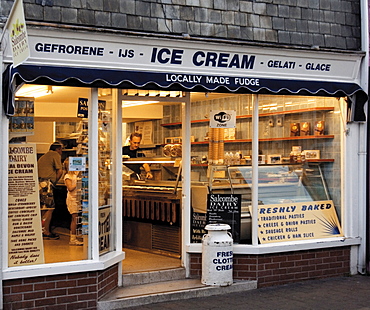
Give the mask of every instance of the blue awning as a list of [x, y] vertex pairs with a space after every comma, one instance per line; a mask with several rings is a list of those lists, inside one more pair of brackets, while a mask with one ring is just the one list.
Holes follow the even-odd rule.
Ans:
[[208, 91], [222, 92], [245, 93], [274, 94], [289, 95], [289, 94], [348, 97], [351, 120], [356, 121], [366, 121], [366, 116], [363, 108], [368, 98], [366, 94], [360, 86], [355, 83], [331, 82], [261, 78], [251, 76], [229, 77], [212, 75], [208, 76], [197, 74], [171, 73], [123, 70], [100, 69], [71, 67], [51, 66], [21, 65], [15, 68], [9, 65], [3, 74], [3, 102], [6, 115], [10, 116], [14, 115], [14, 94], [17, 87], [23, 83], [29, 83], [51, 85], [80, 86], [110, 88], [131, 88], [154, 89], [176, 90], [210, 92]]

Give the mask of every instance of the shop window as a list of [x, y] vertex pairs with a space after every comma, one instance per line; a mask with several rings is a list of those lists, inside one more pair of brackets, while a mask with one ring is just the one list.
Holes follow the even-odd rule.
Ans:
[[[8, 226], [9, 230], [8, 247], [9, 256], [8, 263], [9, 267], [26, 265], [84, 260], [91, 258], [89, 237], [92, 230], [91, 224], [92, 212], [96, 212], [95, 217], [99, 219], [99, 255], [113, 250], [111, 232], [113, 226], [111, 222], [112, 202], [112, 134], [111, 130], [112, 116], [112, 91], [99, 90], [99, 102], [97, 110], [97, 123], [91, 126], [97, 133], [89, 137], [88, 106], [91, 105], [91, 89], [85, 88], [26, 85], [21, 88], [28, 93], [16, 93], [16, 113], [9, 121], [9, 191]], [[91, 181], [98, 184], [98, 199], [99, 211], [92, 211], [89, 202]], [[91, 149], [92, 143], [98, 156], [98, 167], [90, 167]], [[96, 181], [91, 179], [90, 169], [98, 170]], [[72, 180], [75, 188], [68, 194], [68, 180]], [[53, 155], [47, 160], [42, 156], [49, 152]], [[62, 175], [56, 181], [56, 173], [62, 170]], [[62, 148], [60, 154], [56, 144], [60, 144]], [[52, 151], [48, 149], [54, 144]], [[29, 92], [34, 90], [39, 92]]]
[[343, 100], [335, 98], [288, 96], [259, 96], [258, 104], [259, 110], [258, 130], [259, 134], [258, 155], [258, 219], [259, 225], [258, 234], [260, 243], [307, 240], [338, 236], [342, 236], [341, 226], [339, 221], [341, 208], [341, 141], [344, 115]]
[[[192, 165], [191, 180], [192, 205], [191, 242], [200, 242], [206, 223], [215, 222], [229, 223], [233, 231], [234, 242], [244, 244], [253, 244], [297, 240], [315, 239], [341, 235], [342, 231], [339, 222], [341, 210], [341, 182], [340, 178], [341, 162], [341, 140], [344, 100], [335, 98], [265, 95], [240, 95], [208, 94], [198, 101], [192, 101], [192, 144], [191, 161]], [[225, 121], [219, 128], [212, 127], [212, 118], [222, 115], [225, 119], [234, 118], [230, 127], [224, 128]], [[258, 217], [257, 228], [253, 234], [252, 224], [253, 204]], [[253, 125], [253, 105], [258, 106], [258, 121]], [[233, 194], [239, 206], [234, 208], [229, 199]], [[252, 146], [254, 139], [258, 141], [254, 150]], [[253, 190], [259, 192], [253, 200]], [[209, 199], [219, 199], [213, 205]], [[254, 183], [259, 186], [253, 189]]]
[[114, 250], [113, 246], [112, 229], [113, 223], [112, 218], [113, 214], [112, 201], [112, 123], [112, 93], [111, 89], [99, 89], [98, 122], [98, 182], [99, 220], [99, 254], [101, 255]]

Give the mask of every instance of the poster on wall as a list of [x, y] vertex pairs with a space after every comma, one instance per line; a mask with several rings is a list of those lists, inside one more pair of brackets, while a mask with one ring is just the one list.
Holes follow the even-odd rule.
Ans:
[[34, 100], [30, 98], [25, 98], [21, 99], [19, 98], [14, 101], [15, 111], [14, 115], [10, 119], [9, 131], [13, 137], [16, 133], [20, 133], [23, 135], [32, 135], [34, 132]]
[[326, 238], [344, 236], [338, 219], [333, 201], [329, 200], [327, 201], [317, 201], [297, 203], [269, 205], [258, 205], [258, 235], [259, 239], [262, 244], [267, 243], [281, 242], [302, 240]]
[[237, 243], [240, 241], [240, 230], [241, 208], [241, 194], [207, 194], [207, 224], [212, 224], [221, 223], [230, 225], [233, 241]]
[[78, 98], [78, 106], [77, 117], [82, 118], [87, 118], [88, 116], [88, 98]]
[[39, 197], [36, 150], [36, 144], [9, 144], [8, 189], [8, 265], [9, 267], [44, 263], [44, 255], [42, 234]]
[[138, 132], [142, 134], [142, 138], [141, 143], [143, 145], [149, 145], [153, 144], [153, 122], [151, 121], [148, 121], [144, 122], [135, 122], [135, 132]]
[[111, 249], [111, 206], [106, 206], [104, 207], [99, 209], [99, 253], [100, 255], [110, 251]]

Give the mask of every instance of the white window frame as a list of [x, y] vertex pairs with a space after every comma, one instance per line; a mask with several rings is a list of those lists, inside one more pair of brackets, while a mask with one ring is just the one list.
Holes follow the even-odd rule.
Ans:
[[[124, 252], [122, 252], [122, 227], [121, 218], [122, 203], [120, 194], [122, 187], [122, 167], [119, 163], [121, 162], [120, 147], [122, 143], [120, 138], [121, 134], [120, 123], [122, 118], [119, 107], [113, 104], [113, 116], [112, 133], [115, 146], [113, 149], [113, 162], [118, 164], [113, 166], [113, 201], [115, 205], [112, 219], [116, 222], [112, 232], [114, 245], [114, 250], [101, 256], [99, 254], [98, 199], [98, 173], [97, 169], [89, 169], [89, 232], [88, 259], [86, 260], [24, 266], [16, 267], [8, 267], [8, 178], [4, 177], [0, 179], [1, 189], [1, 193], [2, 231], [1, 246], [2, 280], [75, 273], [103, 270], [115, 264], [119, 263], [119, 270], [121, 270], [121, 263], [124, 258]], [[89, 118], [88, 122], [89, 140], [89, 167], [98, 167], [98, 89], [92, 87], [89, 100]], [[7, 177], [8, 165], [8, 147], [9, 135], [8, 131], [9, 121], [2, 110], [2, 115], [0, 127], [3, 133], [0, 138], [0, 142], [3, 146], [0, 153], [1, 163], [1, 170]], [[116, 102], [113, 97], [113, 102]]]
[[[360, 181], [351, 183], [350, 193], [348, 192], [349, 186], [344, 180], [344, 175], [353, 180], [358, 170], [346, 164], [346, 158], [356, 158], [360, 154], [356, 153], [360, 147], [361, 140], [357, 140], [352, 137], [364, 138], [366, 126], [356, 123], [354, 124], [341, 124], [342, 156], [341, 162], [342, 180], [342, 198], [342, 226], [345, 233], [345, 237], [339, 237], [327, 238], [289, 242], [282, 242], [270, 244], [258, 244], [258, 224], [257, 217], [252, 217], [252, 244], [233, 244], [233, 250], [234, 254], [250, 254], [255, 255], [262, 254], [281, 253], [285, 252], [347, 246], [357, 246], [361, 245], [362, 241], [361, 233], [358, 228], [354, 228], [359, 221], [359, 213], [365, 212], [355, 208], [354, 204], [350, 200], [357, 191]], [[253, 106], [252, 129], [253, 133], [252, 142], [252, 183], [258, 183], [258, 122], [259, 118], [258, 109], [258, 94], [252, 94], [252, 100]], [[202, 253], [202, 244], [187, 242], [186, 247], [186, 253]], [[252, 192], [252, 212], [257, 215], [258, 205], [258, 187], [253, 187]], [[352, 265], [357, 261], [356, 247], [352, 251]], [[183, 140], [190, 141], [190, 134], [184, 132]], [[349, 129], [353, 131], [351, 135], [344, 134]], [[185, 120], [190, 123], [190, 114]], [[184, 224], [190, 226], [190, 219]], [[352, 274], [355, 268], [351, 266]], [[346, 119], [345, 115], [341, 116]], [[357, 161], [354, 165], [358, 165]]]

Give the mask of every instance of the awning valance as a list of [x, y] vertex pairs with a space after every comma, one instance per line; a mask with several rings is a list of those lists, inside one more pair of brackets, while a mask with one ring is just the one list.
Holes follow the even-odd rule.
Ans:
[[17, 87], [23, 83], [29, 83], [51, 85], [57, 85], [113, 88], [133, 88], [195, 91], [210, 92], [208, 91], [243, 93], [278, 94], [290, 94], [345, 97], [349, 97], [351, 121], [365, 121], [366, 117], [363, 108], [368, 98], [366, 94], [360, 86], [355, 83], [333, 82], [264, 78], [259, 78], [244, 76], [226, 76], [156, 72], [102, 69], [72, 67], [52, 66], [22, 65], [15, 68], [8, 66], [3, 75], [3, 102], [6, 115], [10, 116], [14, 115], [14, 94]]

